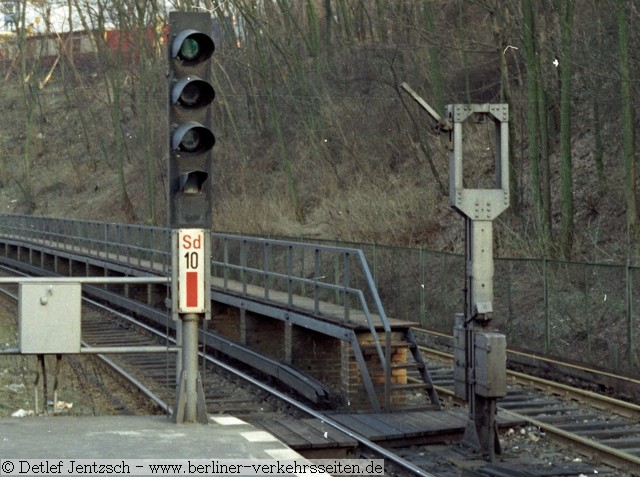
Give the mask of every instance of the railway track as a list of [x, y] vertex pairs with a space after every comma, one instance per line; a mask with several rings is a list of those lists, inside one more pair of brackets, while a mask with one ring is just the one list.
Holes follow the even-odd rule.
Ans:
[[[427, 477], [440, 477], [412, 464], [411, 460], [399, 456], [332, 420], [330, 416], [314, 409], [285, 391], [269, 386], [246, 372], [203, 352], [199, 352], [203, 362], [201, 370], [208, 414], [228, 414], [250, 422], [261, 419], [268, 415], [291, 418], [310, 417], [320, 419], [327, 425], [348, 434], [369, 450], [393, 463], [407, 475]], [[83, 318], [82, 325], [83, 347], [97, 347], [114, 345], [123, 346], [165, 345], [169, 346], [175, 343], [166, 330], [160, 330], [100, 303], [83, 298]], [[170, 402], [174, 399], [176, 378], [175, 357], [167, 353], [108, 355], [96, 355], [109, 369], [135, 388], [135, 392], [144, 394], [154, 405], [168, 413], [172, 411]], [[0, 291], [14, 300], [18, 298], [14, 287], [4, 286]]]
[[[267, 415], [299, 418], [312, 416], [352, 436], [360, 443], [362, 456], [382, 456], [389, 461], [394, 469], [392, 475], [452, 476], [460, 474], [454, 459], [424, 458], [432, 452], [424, 446], [415, 448], [385, 449], [382, 443], [374, 443], [331, 419], [331, 415], [315, 410], [284, 392], [266, 385], [245, 372], [235, 369], [227, 363], [202, 354], [203, 364], [201, 368], [207, 401], [207, 409], [210, 414], [231, 414], [250, 421]], [[637, 417], [637, 408], [626, 406], [628, 415], [614, 418], [611, 409], [612, 403], [606, 404], [603, 410], [579, 402], [576, 398], [567, 398], [567, 390], [553, 394], [532, 389], [530, 384], [513, 383], [509, 396], [501, 402], [501, 408], [518, 416], [536, 426], [538, 432], [551, 434], [551, 426], [561, 429], [560, 436], [574, 436], [571, 446], [576, 447], [581, 440], [594, 441], [596, 436], [601, 437], [595, 451], [581, 449], [588, 455], [630, 473], [615, 473], [610, 475], [623, 476], [640, 475], [640, 466], [637, 459], [638, 453], [632, 449], [610, 445], [615, 441], [622, 445], [635, 444], [640, 435]], [[123, 314], [114, 312], [107, 306], [92, 302], [83, 312], [83, 337], [86, 346], [131, 345], [162, 345], [168, 347], [174, 343], [167, 335], [168, 328], [159, 330]], [[119, 355], [101, 358], [110, 366], [161, 408], [168, 412], [175, 392], [175, 357], [168, 352], [143, 355]], [[447, 365], [432, 369], [432, 375], [444, 395], [452, 384], [452, 375]], [[510, 474], [503, 468], [499, 474], [480, 473], [464, 475], [525, 475], [515, 470]], [[565, 472], [554, 474], [549, 471], [546, 475], [580, 475]], [[467, 454], [460, 454], [460, 461], [469, 460]]]
[[[498, 409], [514, 417], [522, 419], [538, 430], [579, 451], [590, 459], [630, 472], [634, 475], [640, 475], [640, 407], [639, 405], [553, 381], [532, 376], [508, 369], [507, 373], [510, 384], [507, 396], [498, 401]], [[440, 394], [453, 397], [453, 355], [449, 353], [421, 347], [422, 354], [444, 364], [432, 368], [430, 372]], [[416, 330], [417, 333], [429, 333], [424, 330]], [[597, 375], [597, 370], [590, 370], [591, 374]]]
[[[169, 347], [175, 345], [175, 340], [167, 334], [167, 330], [159, 330], [93, 300], [83, 298], [82, 332], [82, 346], [86, 348], [120, 346], [167, 346], [167, 352], [137, 354], [98, 354], [99, 359], [121, 378], [147, 397], [155, 405], [166, 412], [171, 412], [171, 403], [175, 393], [176, 374], [175, 353], [169, 351]], [[207, 409], [210, 414], [232, 414], [240, 417], [277, 411], [276, 407], [266, 399], [265, 394], [253, 389], [209, 363], [207, 367], [203, 361], [203, 382], [207, 399]], [[3, 287], [1, 292], [15, 300], [18, 298], [14, 287]]]

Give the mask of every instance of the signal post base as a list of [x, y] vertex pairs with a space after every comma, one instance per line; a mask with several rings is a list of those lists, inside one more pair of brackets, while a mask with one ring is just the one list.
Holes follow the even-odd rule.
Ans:
[[208, 414], [207, 414], [203, 388], [200, 374], [198, 373], [196, 381], [196, 399], [195, 420], [190, 419], [191, 416], [187, 413], [187, 403], [190, 399], [187, 395], [187, 380], [183, 372], [181, 375], [178, 386], [176, 401], [173, 414], [173, 422], [177, 424], [190, 423], [208, 424], [209, 420]]
[[176, 404], [174, 410], [173, 417], [174, 423], [197, 423], [208, 424], [208, 419], [201, 377], [198, 372], [198, 326], [199, 320], [202, 315], [193, 313], [179, 315], [182, 322], [182, 344], [183, 350], [180, 377], [176, 397]]

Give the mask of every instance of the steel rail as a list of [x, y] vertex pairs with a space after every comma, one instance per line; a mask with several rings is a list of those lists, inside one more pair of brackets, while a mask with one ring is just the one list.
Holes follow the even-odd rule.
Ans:
[[[502, 408], [498, 402], [498, 410], [537, 427], [554, 436], [559, 440], [571, 444], [580, 450], [583, 454], [598, 458], [603, 462], [617, 468], [627, 468], [631, 465], [640, 467], [640, 457], [634, 455], [600, 443], [592, 439], [585, 438], [534, 418], [514, 411]], [[639, 412], [640, 406], [588, 391], [536, 377], [529, 376], [523, 373], [507, 370], [507, 374], [515, 379], [549, 389], [554, 389], [582, 397], [589, 397], [590, 403], [597, 399], [602, 403], [606, 404], [605, 408], [627, 417], [627, 411]], [[442, 351], [433, 350], [420, 346], [421, 352], [435, 355], [442, 359], [453, 360], [453, 355]], [[455, 398], [454, 393], [451, 389], [436, 385], [438, 392]]]
[[[596, 458], [607, 464], [619, 469], [624, 468], [628, 468], [629, 465], [640, 466], [640, 457], [627, 453], [621, 451], [615, 448], [604, 445], [592, 439], [582, 437], [526, 415], [502, 408], [498, 405], [498, 409], [502, 412], [537, 427], [554, 436], [558, 440], [562, 442], [569, 443], [580, 451], [585, 455]], [[451, 397], [455, 399], [454, 392], [448, 388], [436, 385], [438, 392]]]
[[[535, 385], [543, 390], [551, 389], [560, 394], [559, 390], [579, 397], [586, 402], [598, 408], [612, 410], [617, 414], [631, 419], [640, 417], [640, 405], [624, 401], [604, 395], [542, 378], [511, 370], [507, 370], [507, 375], [512, 377], [518, 381]], [[607, 406], [598, 406], [603, 403]]]
[[[208, 362], [261, 389], [310, 416], [320, 420], [325, 424], [344, 433], [364, 446], [390, 460], [404, 469], [422, 477], [440, 477], [436, 474], [429, 473], [381, 446], [337, 422], [327, 415], [313, 409], [293, 398], [233, 367], [224, 362], [210, 356], [200, 350], [199, 356]], [[175, 342], [173, 338], [167, 337], [159, 331], [119, 312], [112, 310], [102, 304], [96, 305], [118, 316], [144, 328], [162, 338]], [[164, 409], [172, 409], [167, 403], [158, 398], [155, 394], [151, 393], [155, 396], [154, 402]]]
[[[360, 434], [355, 432], [332, 419], [327, 415], [319, 412], [309, 407], [297, 400], [233, 367], [224, 362], [212, 357], [201, 350], [198, 355], [208, 362], [261, 389], [314, 418], [321, 420], [325, 424], [344, 433], [358, 442], [362, 445], [390, 460], [406, 470], [413, 472], [415, 475], [423, 477], [439, 477], [438, 475], [429, 473], [406, 460], [373, 442]], [[110, 310], [107, 306], [100, 304], [96, 305], [115, 314], [120, 317], [145, 328], [146, 330], [170, 341], [175, 342], [173, 338], [167, 337], [159, 331], [142, 323], [135, 319], [116, 311]], [[161, 408], [172, 409], [169, 405], [163, 402], [160, 406]]]
[[[512, 377], [515, 380], [530, 385], [532, 384], [542, 390], [555, 390], [555, 394], [569, 393], [578, 398], [582, 398], [589, 403], [603, 403], [607, 406], [594, 406], [612, 411], [624, 417], [632, 418], [638, 418], [640, 411], [640, 405], [624, 401], [590, 391], [574, 387], [542, 378], [511, 370], [507, 370], [507, 375]], [[422, 353], [429, 355], [434, 355], [444, 360], [453, 361], [453, 355], [444, 351], [433, 350], [423, 346], [419, 346]], [[454, 394], [445, 388], [438, 386], [447, 394]]]
[[[543, 390], [554, 389], [558, 395], [562, 392], [570, 393], [597, 407], [600, 402], [608, 405], [607, 409], [615, 408], [615, 412], [624, 417], [637, 419], [640, 414], [640, 405], [607, 396], [587, 390], [570, 386], [565, 384], [516, 371], [507, 369], [507, 375], [515, 379], [530, 385], [532, 384]], [[608, 372], [604, 372], [583, 366], [533, 354], [527, 353], [521, 351], [507, 350], [507, 355], [512, 354], [539, 361], [597, 375], [605, 376], [640, 386], [640, 381], [631, 377], [616, 375]], [[433, 355], [450, 363], [453, 359], [453, 355], [445, 351], [436, 350], [421, 345], [419, 348], [422, 353]], [[451, 339], [452, 337], [442, 333], [429, 331], [428, 334]], [[425, 329], [419, 331], [425, 334]]]
[[525, 421], [555, 436], [560, 440], [571, 443], [572, 447], [576, 447], [607, 464], [617, 468], [628, 468], [629, 464], [640, 467], [640, 457], [621, 451], [617, 449], [600, 443], [592, 439], [582, 437], [574, 433], [569, 432], [552, 425], [528, 416], [509, 410], [503, 409], [498, 405], [501, 411], [514, 417]]
[[270, 386], [212, 357], [200, 352], [199, 355], [209, 362], [260, 388], [310, 416], [320, 420], [325, 424], [344, 433], [365, 447], [379, 454], [385, 458], [390, 460], [404, 469], [414, 473], [415, 475], [423, 477], [441, 477], [428, 472], [405, 459], [377, 444], [358, 433], [348, 428], [334, 420], [329, 416], [313, 409]]
[[[563, 367], [600, 375], [626, 382], [640, 386], [640, 379], [635, 378], [628, 376], [622, 376], [618, 374], [614, 374], [608, 371], [603, 371], [587, 367], [579, 364], [563, 361], [544, 355], [511, 349], [507, 349], [507, 354], [510, 354], [544, 362], [550, 364], [556, 364]], [[421, 328], [414, 328], [417, 332], [450, 340], [453, 340], [453, 336], [438, 331], [428, 330]]]
[[[386, 459], [388, 459], [404, 469], [420, 477], [441, 477], [436, 474], [430, 473], [359, 434], [339, 423], [327, 415], [317, 411], [272, 387], [229, 365], [200, 351], [199, 356], [210, 363], [259, 388], [310, 416], [320, 420], [325, 424], [347, 435], [358, 442], [363, 446], [379, 454]], [[136, 387], [156, 405], [170, 413], [172, 412], [172, 407], [132, 375], [105, 356], [97, 353], [97, 355], [102, 361]], [[174, 343], [174, 339], [143, 323], [118, 311], [111, 309], [107, 306], [83, 297], [83, 300], [89, 303], [143, 328], [147, 331]], [[0, 289], [0, 291], [16, 299], [15, 295], [8, 291]], [[9, 270], [13, 273], [22, 273], [0, 265], [0, 267]], [[13, 282], [4, 282], [15, 284], [15, 278]]]
[[[96, 356], [106, 364], [110, 368], [121, 377], [137, 388], [137, 390], [143, 394], [155, 404], [162, 409], [168, 414], [172, 414], [174, 409], [170, 406], [149, 388], [127, 371], [105, 355], [98, 353]], [[92, 348], [88, 343], [81, 341], [82, 346], [88, 348]]]

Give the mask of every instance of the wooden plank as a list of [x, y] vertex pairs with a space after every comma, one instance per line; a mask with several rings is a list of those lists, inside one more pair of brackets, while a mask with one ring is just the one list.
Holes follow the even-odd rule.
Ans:
[[311, 449], [338, 447], [338, 442], [331, 435], [331, 438], [325, 438], [324, 433], [309, 426], [302, 420], [283, 420], [278, 422], [280, 424], [307, 441]]
[[354, 420], [379, 432], [378, 439], [395, 439], [405, 437], [405, 432], [402, 430], [391, 426], [383, 419], [381, 414], [354, 414]]
[[453, 409], [441, 411], [440, 413], [434, 413], [433, 417], [438, 419], [439, 421], [443, 423], [444, 428], [454, 430], [459, 429], [464, 430], [466, 426], [468, 414], [468, 410], [466, 408], [462, 409]]
[[415, 424], [424, 426], [424, 435], [430, 435], [442, 432], [448, 432], [460, 429], [464, 430], [465, 426], [465, 421], [460, 419], [458, 416], [448, 414], [447, 411], [437, 411], [435, 412], [411, 413]]
[[338, 415], [333, 415], [332, 418], [350, 429], [351, 429], [367, 438], [371, 440], [379, 440], [383, 438], [385, 434], [381, 435], [379, 430], [371, 427], [368, 425], [356, 419], [357, 414], [342, 414]]
[[415, 423], [413, 418], [405, 415], [405, 413], [389, 413], [386, 418], [388, 422], [396, 427], [404, 427], [407, 437], [421, 436], [424, 432], [424, 427], [419, 425]]
[[293, 431], [288, 427], [283, 425], [281, 421], [268, 421], [258, 421], [252, 424], [261, 427], [268, 432], [272, 434], [288, 446], [295, 450], [311, 449], [313, 446], [308, 440], [298, 434], [297, 432]]
[[396, 435], [404, 438], [407, 434], [407, 428], [403, 424], [391, 419], [391, 413], [378, 414], [359, 414], [358, 418], [362, 420], [366, 423], [371, 423], [370, 426], [379, 428], [381, 432], [385, 432], [388, 437], [393, 439], [397, 439]]
[[326, 438], [334, 441], [341, 447], [357, 447], [358, 444], [356, 440], [339, 430], [327, 425], [318, 419], [305, 419], [304, 422], [310, 427], [317, 430], [319, 432], [324, 436], [325, 431], [327, 433]]

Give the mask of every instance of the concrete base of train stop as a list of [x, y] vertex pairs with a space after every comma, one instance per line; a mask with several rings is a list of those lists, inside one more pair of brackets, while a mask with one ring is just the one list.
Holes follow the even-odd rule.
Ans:
[[175, 424], [165, 416], [101, 416], [97, 417], [51, 416], [45, 417], [7, 418], [0, 419], [0, 456], [4, 459], [42, 459], [46, 458], [75, 459], [272, 459], [288, 460], [303, 459], [300, 455], [268, 433], [232, 416], [212, 416], [208, 424]]

